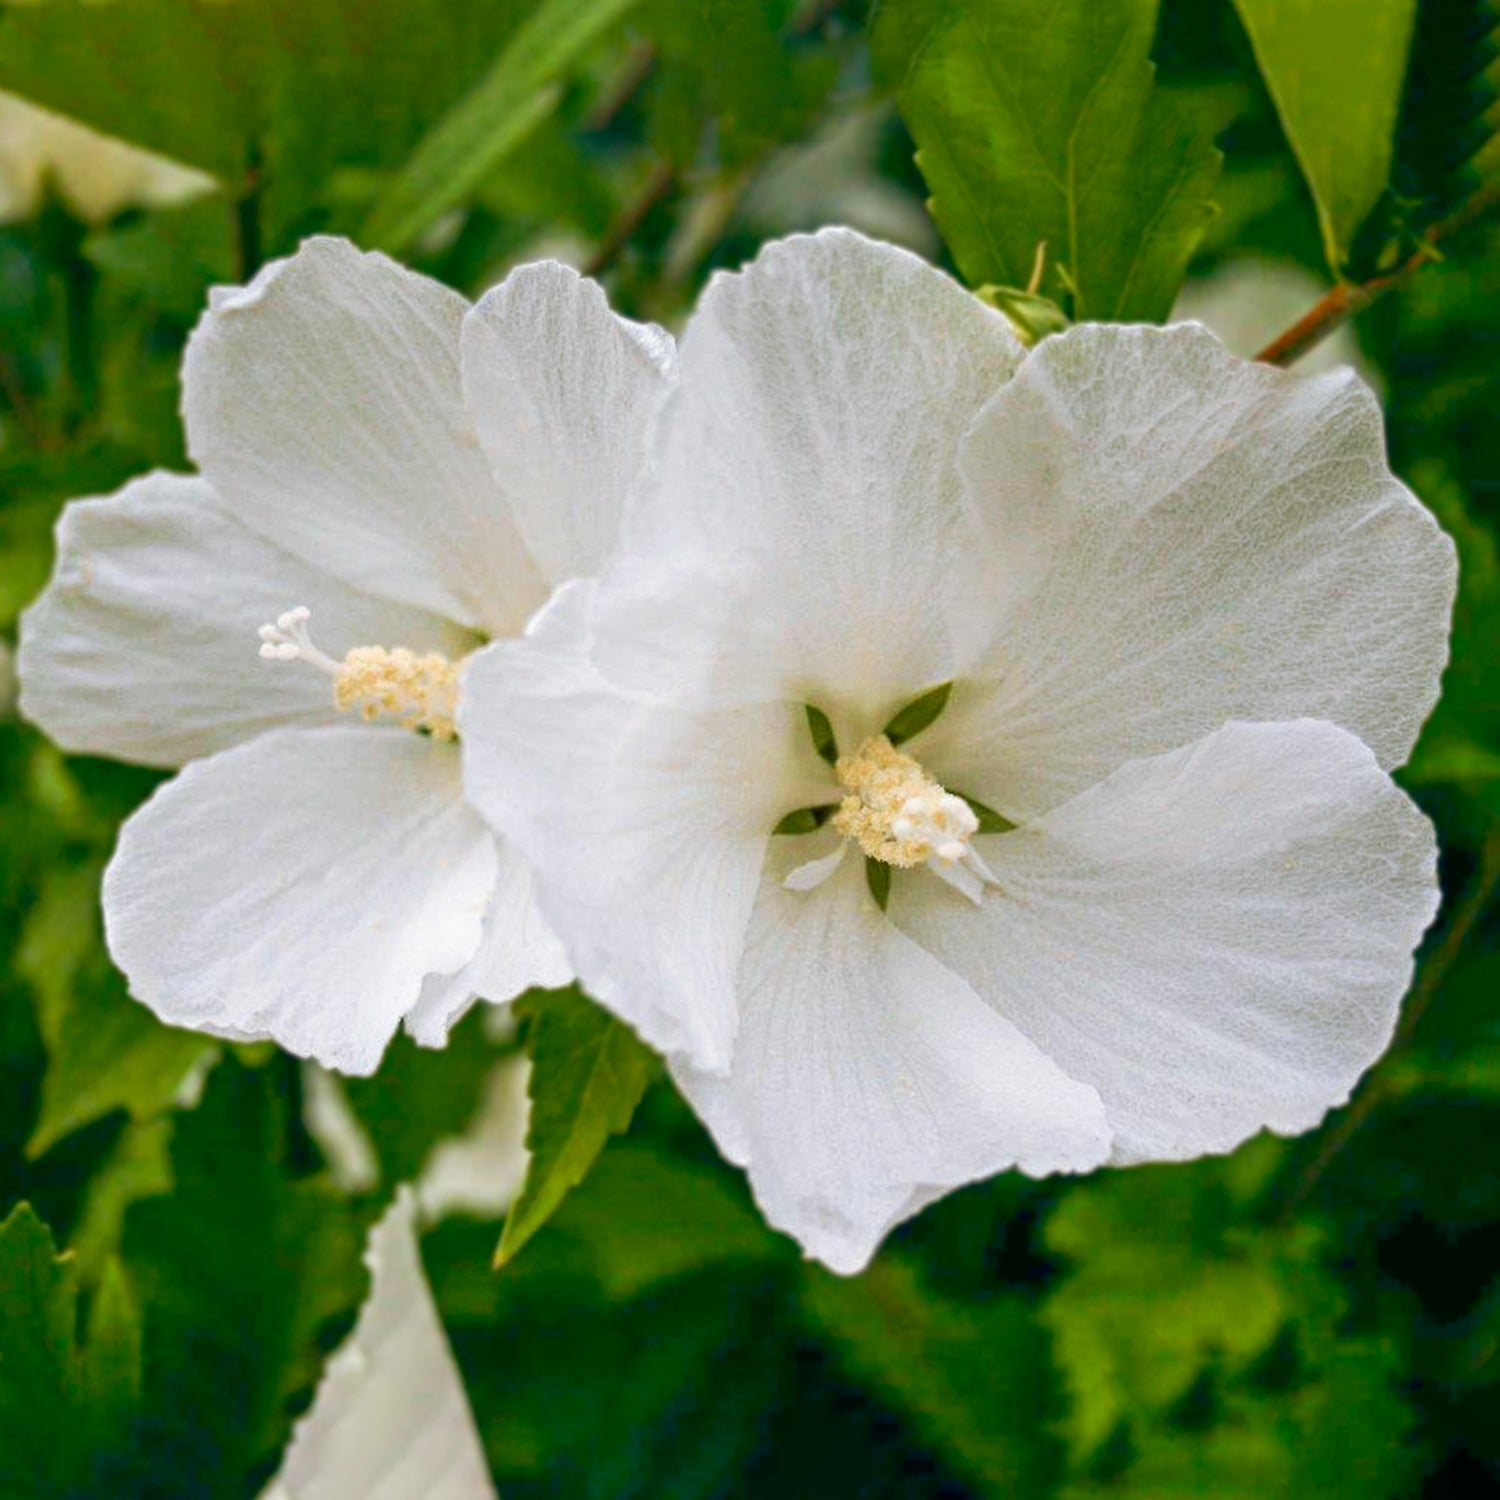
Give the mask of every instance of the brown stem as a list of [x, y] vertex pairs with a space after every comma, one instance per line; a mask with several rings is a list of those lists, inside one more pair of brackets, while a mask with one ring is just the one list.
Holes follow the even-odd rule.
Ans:
[[1409, 280], [1426, 265], [1441, 258], [1438, 247], [1500, 205], [1500, 184], [1494, 184], [1474, 196], [1459, 212], [1428, 227], [1417, 250], [1400, 266], [1361, 283], [1343, 283], [1331, 290], [1316, 306], [1258, 353], [1258, 361], [1286, 368], [1316, 347], [1346, 321]]
[[[1427, 960], [1407, 1002], [1387, 1056], [1407, 1043], [1453, 968], [1471, 931], [1487, 910], [1500, 882], [1500, 829], [1490, 832], [1481, 850], [1480, 861], [1439, 945]], [[1334, 1126], [1323, 1137], [1320, 1149], [1304, 1171], [1293, 1193], [1282, 1206], [1281, 1218], [1290, 1218], [1308, 1199], [1333, 1162], [1389, 1092], [1386, 1073], [1376, 1073], [1368, 1081]]]

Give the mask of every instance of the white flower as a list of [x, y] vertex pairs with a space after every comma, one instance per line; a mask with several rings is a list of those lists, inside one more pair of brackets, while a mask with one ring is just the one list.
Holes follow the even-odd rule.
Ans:
[[416, 1232], [414, 1195], [404, 1188], [371, 1233], [365, 1258], [372, 1274], [371, 1290], [349, 1339], [331, 1356], [311, 1409], [296, 1425], [281, 1468], [261, 1500], [494, 1500], [496, 1493], [466, 1393], [424, 1275]]
[[0, 224], [20, 220], [35, 214], [49, 180], [70, 210], [86, 223], [101, 224], [128, 206], [169, 206], [215, 189], [213, 177], [99, 133], [10, 94], [0, 93]]
[[[1436, 897], [1432, 828], [1383, 771], [1404, 759], [1437, 692], [1456, 577], [1451, 544], [1385, 466], [1378, 408], [1348, 373], [1310, 381], [1232, 358], [1202, 328], [1080, 327], [1025, 354], [996, 315], [915, 257], [838, 230], [770, 246], [749, 269], [711, 284], [680, 348], [680, 382], [659, 424], [655, 469], [603, 581], [563, 589], [521, 642], [492, 647], [475, 661], [460, 715], [469, 796], [535, 863], [541, 904], [590, 989], [659, 1047], [726, 1154], [746, 1166], [765, 1214], [838, 1271], [858, 1269], [891, 1226], [954, 1186], [1015, 1165], [1032, 1174], [1228, 1150], [1261, 1127], [1299, 1132], [1339, 1101], [1385, 1045]], [[904, 705], [951, 681], [944, 712], [897, 752], [880, 735]], [[845, 757], [836, 773], [814, 754], [803, 704], [825, 713]], [[770, 836], [787, 813], [816, 805], [838, 812], [813, 834]], [[890, 884], [886, 910], [871, 897], [870, 874]]]
[[234, 1037], [267, 1037], [343, 1072], [371, 1072], [398, 1023], [432, 1046], [476, 994], [500, 1002], [533, 985], [563, 984], [572, 972], [533, 906], [528, 869], [464, 804], [451, 720], [464, 660], [484, 639], [515, 634], [557, 581], [599, 570], [673, 359], [667, 336], [612, 317], [598, 288], [556, 264], [523, 267], [472, 309], [458, 294], [339, 241], [315, 240], [241, 289], [217, 291], [187, 350], [184, 379], [188, 444], [203, 477], [151, 474], [114, 497], [71, 504], [60, 525], [57, 575], [23, 623], [22, 709], [66, 748], [183, 770], [126, 823], [103, 886], [108, 944], [136, 994], [165, 1021]]

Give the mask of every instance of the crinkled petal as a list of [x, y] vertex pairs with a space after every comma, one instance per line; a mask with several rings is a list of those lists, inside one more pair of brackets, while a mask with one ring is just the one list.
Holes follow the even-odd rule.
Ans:
[[520, 267], [467, 314], [462, 332], [462, 370], [465, 396], [476, 433], [532, 558], [550, 583], [599, 574], [615, 543], [622, 507], [644, 471], [656, 415], [670, 387], [675, 360], [673, 340], [659, 329], [642, 327], [612, 314], [600, 287], [557, 262], [544, 262]]
[[103, 885], [108, 945], [135, 995], [167, 1023], [239, 1038], [271, 1037], [288, 1050], [345, 1073], [370, 1074], [403, 1016], [414, 1008], [427, 975], [452, 973], [468, 963], [477, 950], [498, 866], [493, 837], [462, 800], [457, 753], [405, 731], [354, 725], [276, 731], [189, 766], [126, 821]]
[[1032, 1175], [1090, 1169], [1108, 1158], [1111, 1137], [1095, 1090], [1074, 1080], [954, 973], [891, 925], [868, 894], [863, 861], [851, 859], [820, 889], [806, 894], [783, 890], [780, 879], [804, 852], [777, 847], [768, 863], [740, 973], [741, 1022], [730, 1075], [714, 1078], [675, 1063], [675, 1078], [726, 1154], [748, 1168], [755, 1196], [770, 1223], [793, 1235], [809, 1254], [843, 1274], [861, 1270], [891, 1227], [949, 1189], [1015, 1166]]
[[1380, 412], [1371, 394], [1348, 372], [1310, 379], [1239, 361], [1196, 325], [1161, 329], [1092, 326], [1045, 341], [981, 416], [965, 448], [964, 468], [976, 509], [988, 522], [999, 633], [982, 680], [961, 685], [917, 753], [963, 790], [1019, 821], [1095, 784], [1125, 761], [1185, 745], [1234, 718], [1268, 721], [1310, 717], [1337, 722], [1365, 739], [1387, 768], [1404, 760], [1439, 691], [1456, 578], [1452, 543], [1386, 466]]
[[327, 724], [338, 717], [328, 677], [301, 664], [265, 661], [258, 656], [257, 628], [296, 604], [312, 607], [318, 643], [337, 658], [354, 645], [383, 643], [460, 655], [469, 647], [467, 634], [438, 616], [351, 589], [298, 560], [244, 526], [202, 478], [156, 472], [131, 483], [116, 495], [69, 504], [58, 526], [57, 562], [52, 582], [22, 620], [22, 710], [67, 750], [169, 767], [234, 745], [275, 726]]
[[307, 241], [294, 257], [269, 264], [246, 288], [218, 289], [189, 343], [184, 368], [184, 410], [191, 456], [245, 523], [308, 562], [358, 588], [436, 612], [492, 634], [514, 634], [546, 594], [490, 472], [464, 405], [460, 373], [460, 334], [468, 304], [456, 293], [377, 254], [361, 254], [345, 241], [319, 238]]
[[466, 1392], [425, 1277], [416, 1232], [416, 1201], [410, 1189], [403, 1189], [371, 1234], [365, 1260], [372, 1273], [371, 1291], [350, 1337], [331, 1357], [309, 1413], [296, 1424], [281, 1470], [262, 1500], [495, 1500], [496, 1493]]
[[1329, 723], [1303, 722], [1230, 725], [1187, 748], [1125, 765], [1104, 782], [1019, 830], [978, 842], [999, 883], [978, 908], [931, 880], [896, 878], [889, 909], [897, 924], [958, 973], [1070, 1074], [1100, 1091], [1123, 1160], [1189, 1158], [1229, 1150], [1264, 1126], [1285, 1134], [1307, 1130], [1340, 1103], [1387, 1044], [1413, 968], [1413, 950], [1438, 908], [1433, 828], [1355, 736]]
[[468, 669], [459, 717], [467, 796], [535, 869], [539, 903], [588, 990], [666, 1053], [689, 1052], [701, 1067], [725, 1065], [735, 1026], [734, 977], [770, 831], [786, 812], [809, 802], [801, 776], [831, 788], [831, 778], [814, 755], [801, 711], [784, 703], [696, 713], [614, 687], [598, 674], [587, 655], [589, 586], [564, 586], [521, 641], [495, 643], [476, 656]]
[[444, 1047], [450, 1029], [477, 999], [500, 1005], [533, 988], [561, 988], [575, 977], [564, 948], [542, 916], [536, 901], [534, 876], [512, 845], [500, 839], [497, 843], [498, 873], [484, 923], [484, 933], [479, 949], [470, 963], [453, 975], [429, 975], [418, 1004], [405, 1018], [406, 1031], [422, 1046]]
[[968, 514], [957, 466], [960, 438], [984, 402], [1011, 376], [1023, 353], [1002, 318], [917, 257], [841, 229], [774, 243], [741, 273], [714, 277], [680, 346], [680, 384], [661, 418], [658, 467], [627, 524], [626, 562], [600, 600], [600, 661], [608, 674], [652, 690], [671, 680], [734, 702], [790, 697], [826, 705], [830, 695], [874, 709], [954, 676], [967, 659], [969, 637], [982, 616], [973, 588], [977, 533]]

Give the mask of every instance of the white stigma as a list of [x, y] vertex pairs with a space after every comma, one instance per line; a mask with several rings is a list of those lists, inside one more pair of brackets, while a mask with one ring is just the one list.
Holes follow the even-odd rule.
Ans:
[[342, 664], [331, 659], [314, 644], [307, 629], [311, 614], [307, 606], [299, 605], [280, 614], [275, 622], [262, 625], [258, 632], [261, 643], [258, 655], [267, 660], [284, 661], [303, 660], [336, 679], [343, 670]]

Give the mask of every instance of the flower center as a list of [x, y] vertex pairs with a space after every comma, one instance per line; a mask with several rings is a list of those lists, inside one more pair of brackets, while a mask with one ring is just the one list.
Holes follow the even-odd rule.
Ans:
[[461, 665], [438, 653], [419, 654], [405, 647], [360, 646], [352, 649], [338, 662], [317, 648], [306, 627], [311, 611], [302, 605], [281, 613], [274, 624], [260, 626], [260, 656], [271, 661], [304, 661], [332, 678], [334, 703], [339, 710], [356, 710], [368, 722], [386, 716], [397, 719], [403, 727], [426, 734], [441, 742], [456, 738], [455, 722]]
[[[914, 758], [897, 750], [886, 733], [867, 738], [853, 754], [837, 757], [834, 770], [846, 794], [834, 812], [829, 825], [844, 838], [832, 853], [797, 867], [784, 877], [783, 886], [792, 891], [812, 891], [832, 876], [853, 841], [867, 857], [866, 873], [876, 902], [884, 907], [889, 884], [889, 867], [912, 868], [923, 865], [978, 905], [985, 886], [999, 883], [969, 841], [982, 825], [979, 816], [965, 799], [947, 791]], [[782, 826], [777, 831], [808, 832], [819, 825], [816, 816], [809, 816], [809, 828]]]
[[935, 859], [951, 865], [960, 862], [970, 853], [969, 840], [979, 827], [979, 820], [964, 800], [946, 791], [914, 758], [897, 750], [883, 733], [865, 740], [853, 755], [840, 756], [835, 765], [836, 776], [848, 793], [832, 818], [833, 829], [856, 842], [868, 857], [899, 868], [910, 868]]

